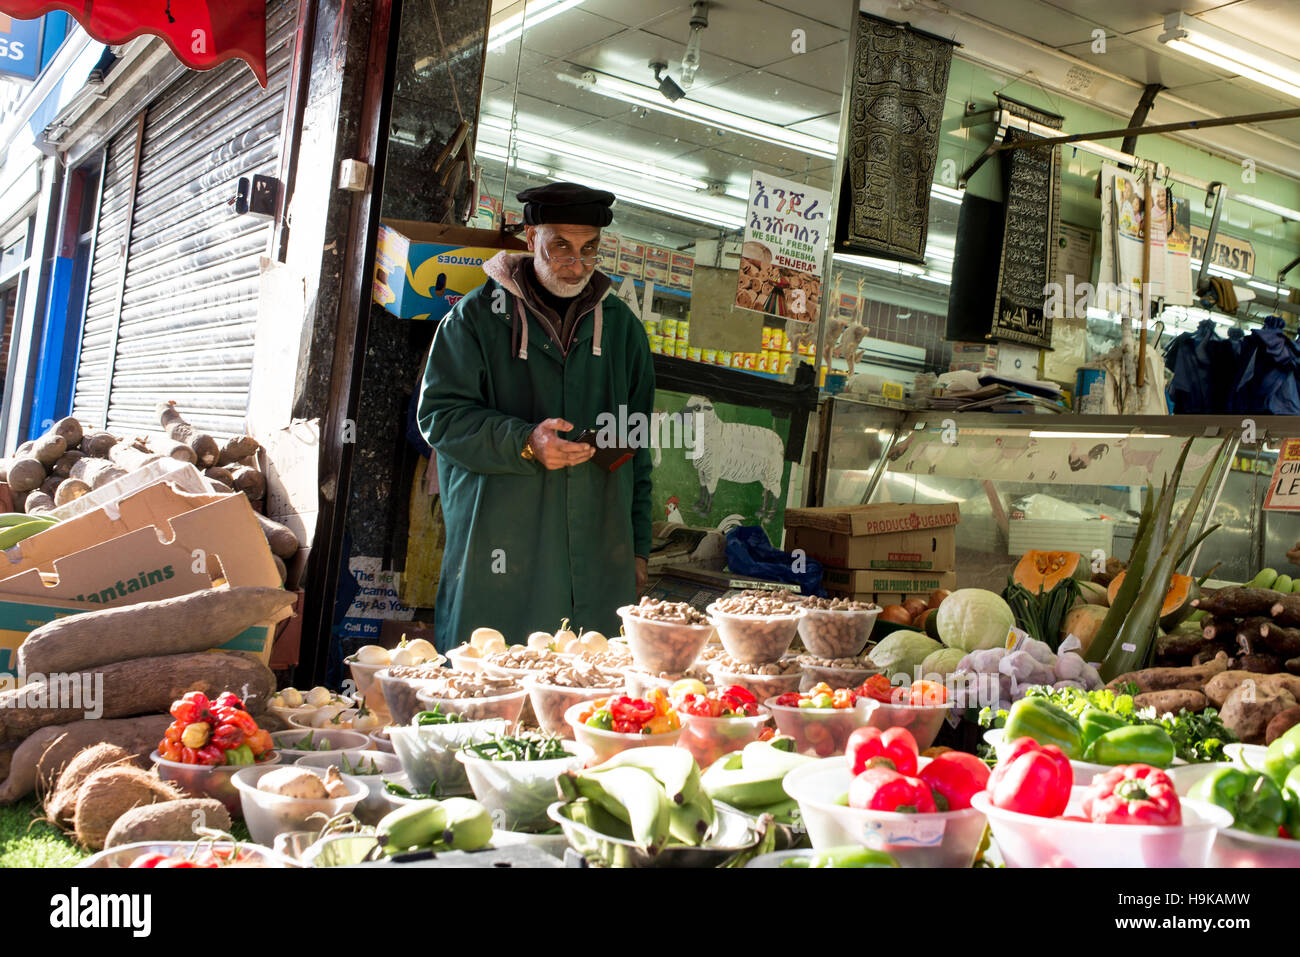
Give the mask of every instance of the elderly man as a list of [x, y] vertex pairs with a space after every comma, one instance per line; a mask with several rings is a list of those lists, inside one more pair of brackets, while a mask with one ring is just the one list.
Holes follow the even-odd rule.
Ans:
[[525, 235], [531, 255], [501, 252], [483, 265], [489, 281], [464, 297], [440, 323], [428, 358], [417, 415], [422, 433], [436, 451], [447, 538], [435, 610], [436, 643], [441, 651], [467, 640], [475, 627], [496, 627], [511, 643], [523, 643], [533, 631], [555, 631], [566, 618], [572, 628], [619, 634], [618, 607], [632, 602], [645, 583], [651, 535], [649, 449], [639, 448], [631, 461], [612, 472], [592, 461], [594, 447], [570, 440], [583, 430], [599, 431], [601, 413], [650, 416], [656, 383], [648, 340], [636, 315], [610, 291], [611, 281], [595, 269], [601, 229], [612, 221], [613, 193], [562, 182], [523, 191]]

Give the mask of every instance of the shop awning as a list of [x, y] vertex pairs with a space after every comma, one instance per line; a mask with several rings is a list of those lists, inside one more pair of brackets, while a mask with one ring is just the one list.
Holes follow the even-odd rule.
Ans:
[[64, 11], [76, 19], [93, 39], [116, 46], [143, 34], [160, 36], [183, 64], [195, 70], [209, 70], [230, 59], [241, 59], [248, 64], [263, 87], [267, 84], [265, 61], [265, 0], [0, 0], [0, 12], [19, 19], [32, 19], [53, 11]]

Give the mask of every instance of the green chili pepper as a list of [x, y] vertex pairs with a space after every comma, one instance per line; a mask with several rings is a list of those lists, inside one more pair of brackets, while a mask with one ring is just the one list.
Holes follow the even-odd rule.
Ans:
[[1173, 741], [1164, 729], [1153, 726], [1130, 726], [1106, 732], [1096, 739], [1089, 750], [1086, 760], [1105, 765], [1147, 764], [1159, 768], [1166, 768], [1172, 763], [1175, 753]]
[[413, 723], [418, 726], [437, 725], [464, 722], [463, 715], [456, 713], [441, 713], [439, 706], [435, 706], [432, 710], [419, 712], [414, 716]]

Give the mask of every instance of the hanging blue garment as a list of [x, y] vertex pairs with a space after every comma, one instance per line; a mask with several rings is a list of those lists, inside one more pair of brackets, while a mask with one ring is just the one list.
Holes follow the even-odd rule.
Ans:
[[1300, 414], [1300, 387], [1295, 376], [1300, 369], [1300, 348], [1285, 335], [1283, 318], [1269, 315], [1263, 328], [1255, 330], [1246, 339], [1243, 347], [1241, 369], [1230, 403], [1230, 411], [1259, 414], [1290, 415]]
[[1181, 334], [1172, 341], [1165, 353], [1165, 363], [1171, 374], [1168, 390], [1174, 414], [1213, 414], [1226, 410], [1227, 382], [1215, 395], [1213, 369], [1213, 350], [1227, 342], [1217, 335], [1214, 321], [1207, 319], [1201, 321], [1196, 331]]

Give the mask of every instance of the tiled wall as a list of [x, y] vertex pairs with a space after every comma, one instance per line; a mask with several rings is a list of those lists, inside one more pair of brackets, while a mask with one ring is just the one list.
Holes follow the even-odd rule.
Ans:
[[869, 328], [871, 337], [913, 346], [923, 347], [926, 351], [926, 364], [929, 371], [946, 372], [950, 363], [952, 354], [951, 345], [942, 339], [947, 317], [879, 302], [868, 302], [863, 311], [863, 321]]

